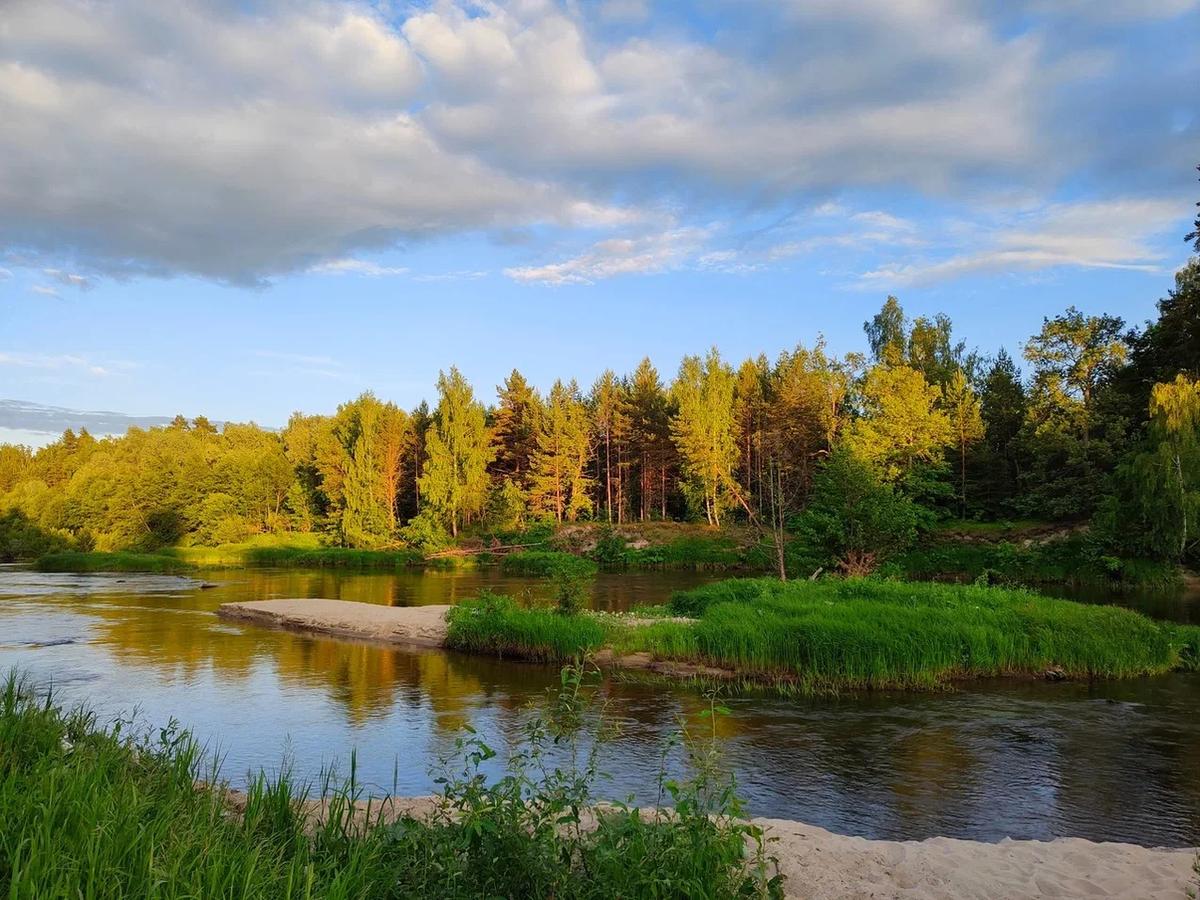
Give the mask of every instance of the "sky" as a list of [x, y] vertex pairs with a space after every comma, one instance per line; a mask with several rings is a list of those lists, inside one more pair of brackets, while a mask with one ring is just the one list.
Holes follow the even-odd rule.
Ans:
[[1186, 258], [1200, 162], [1200, 0], [695, 0], [535, 0], [412, 3], [287, 0], [8, 0], [0, 5], [0, 400], [145, 415], [188, 414], [282, 426], [291, 411], [326, 412], [368, 388], [407, 407], [433, 395], [438, 370], [457, 364], [486, 400], [514, 365], [544, 390], [559, 376], [588, 385], [605, 367], [627, 372], [648, 354], [668, 379], [682, 356], [716, 346], [732, 361], [825, 338], [834, 353], [864, 350], [862, 323], [893, 293], [911, 315], [949, 313], [958, 336], [985, 353], [1018, 349], [1045, 317], [1071, 306], [1144, 322]]

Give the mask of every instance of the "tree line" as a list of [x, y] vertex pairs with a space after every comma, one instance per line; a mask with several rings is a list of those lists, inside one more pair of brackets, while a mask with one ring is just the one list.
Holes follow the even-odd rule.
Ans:
[[1113, 315], [1087, 315], [1073, 307], [1046, 320], [1024, 345], [1020, 363], [1003, 350], [987, 357], [958, 339], [948, 316], [909, 318], [894, 296], [864, 326], [867, 352], [833, 356], [823, 341], [732, 365], [716, 350], [684, 358], [669, 380], [646, 358], [629, 375], [606, 371], [587, 389], [561, 379], [541, 393], [514, 369], [487, 405], [455, 367], [439, 375], [436, 404], [407, 410], [367, 392], [328, 415], [294, 414], [281, 432], [235, 423], [218, 430], [202, 417], [104, 439], [70, 431], [38, 451], [0, 444], [0, 510], [17, 511], [39, 526], [102, 549], [241, 541], [262, 532], [316, 531], [352, 547], [438, 546], [468, 532], [516, 532], [534, 521], [623, 523], [663, 519], [748, 522], [779, 537], [811, 531], [822, 514], [841, 531], [872, 511], [876, 541], [883, 541], [896, 502], [927, 517], [1089, 520], [1122, 551], [1176, 560], [1196, 555], [1200, 514], [1200, 261], [1194, 258], [1177, 276], [1154, 321], [1134, 329]]

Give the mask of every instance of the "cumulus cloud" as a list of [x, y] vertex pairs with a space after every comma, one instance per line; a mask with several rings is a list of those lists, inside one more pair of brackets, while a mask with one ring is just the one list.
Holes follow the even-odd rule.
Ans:
[[[123, 0], [8, 0], [0, 24], [0, 246], [82, 288], [96, 275], [192, 275], [227, 282], [262, 285], [280, 273], [313, 270], [390, 276], [404, 267], [362, 262], [363, 255], [438, 236], [536, 234], [567, 228], [595, 245], [570, 260], [509, 269], [513, 277], [534, 281], [588, 281], [614, 270], [657, 271], [723, 248], [665, 251], [662, 237], [686, 223], [735, 220], [747, 211], [837, 202], [842, 195], [879, 189], [961, 204], [998, 184], [1047, 196], [1068, 177], [1138, 178], [1151, 196], [1194, 150], [1195, 120], [1164, 130], [1190, 105], [1197, 64], [1125, 57], [1104, 43], [1114, 28], [1153, 27], [1196, 12], [1190, 0], [1094, 4], [1065, 0], [1026, 0], [1023, 6], [945, 1], [715, 0], [714, 17], [736, 17], [738, 28], [702, 31], [667, 6], [653, 7], [642, 0], [478, 2], [441, 0], [414, 7], [329, 0]], [[864, 220], [850, 229], [887, 228]]]

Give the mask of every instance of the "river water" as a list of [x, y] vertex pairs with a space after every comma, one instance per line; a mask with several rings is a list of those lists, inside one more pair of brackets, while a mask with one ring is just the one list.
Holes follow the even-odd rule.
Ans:
[[[525, 711], [558, 681], [556, 669], [429, 650], [399, 650], [226, 622], [213, 614], [221, 602], [278, 597], [331, 597], [397, 605], [456, 602], [486, 587], [522, 596], [545, 593], [544, 582], [504, 578], [491, 570], [389, 574], [245, 570], [204, 573], [205, 581], [172, 576], [39, 574], [20, 567], [0, 566], [0, 669], [19, 668], [41, 685], [53, 685], [61, 703], [86, 702], [104, 718], [134, 714], [145, 727], [180, 719], [222, 760], [222, 775], [237, 783], [249, 771], [289, 764], [299, 776], [313, 778], [327, 765], [347, 766], [353, 749], [360, 780], [378, 792], [433, 793], [432, 761], [448, 753], [468, 722], [500, 752], [518, 744]], [[1200, 675], [1179, 675], [1102, 684], [986, 683], [940, 694], [869, 694], [820, 699], [736, 698], [730, 716], [718, 719], [726, 760], [753, 815], [802, 820], [842, 833], [889, 839], [917, 839], [937, 835], [989, 840], [1070, 836], [1162, 846], [1200, 845]], [[605, 683], [618, 733], [602, 750], [604, 796], [652, 800], [664, 753], [673, 775], [683, 763], [668, 743], [682, 719], [696, 723], [706, 701], [694, 690], [613, 680]], [[615, 608], [667, 599], [672, 591], [709, 579], [693, 572], [601, 575], [596, 584], [596, 607]], [[1131, 601], [1153, 615], [1197, 621], [1200, 598], [1149, 596]]]

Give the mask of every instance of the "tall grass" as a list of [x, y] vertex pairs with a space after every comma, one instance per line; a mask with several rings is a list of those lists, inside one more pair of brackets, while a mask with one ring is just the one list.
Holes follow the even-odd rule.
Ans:
[[1156, 674], [1197, 665], [1200, 628], [1156, 622], [1128, 609], [1080, 604], [1023, 591], [981, 587], [861, 580], [782, 583], [771, 579], [727, 581], [676, 594], [669, 605], [676, 614], [700, 616], [694, 626], [668, 631], [660, 626], [640, 632], [642, 649], [753, 674], [854, 687], [932, 687], [956, 678], [1045, 673], [1049, 671], [1070, 678], [1112, 678]]
[[598, 619], [587, 614], [565, 615], [547, 608], [523, 608], [510, 598], [485, 592], [478, 598], [452, 607], [447, 616], [448, 629], [446, 647], [472, 652], [542, 662], [563, 662], [603, 647], [610, 630]]
[[182, 573], [193, 571], [194, 566], [187, 562], [165, 555], [156, 553], [64, 551], [42, 555], [34, 563], [36, 570], [47, 572], [105, 572]]
[[[526, 723], [526, 740], [498, 781], [488, 781], [480, 765], [497, 754], [470, 732], [443, 763], [443, 792], [431, 817], [393, 818], [360, 803], [354, 780], [339, 785], [325, 777], [319, 804], [288, 777], [254, 779], [241, 805], [212, 783], [196, 742], [173, 726], [134, 740], [120, 725], [104, 728], [86, 711], [61, 712], [48, 699], [38, 702], [11, 676], [0, 693], [0, 893], [11, 898], [271, 898], [539, 897], [580, 898], [688, 896], [723, 898], [779, 895], [780, 878], [770, 879], [761, 831], [740, 818], [740, 806], [728, 782], [716, 777], [699, 754], [695, 777], [674, 787], [676, 813], [645, 815], [624, 805], [598, 813], [591, 827], [585, 821], [597, 775], [595, 749], [579, 750], [581, 734], [594, 749], [599, 732], [580, 678], [567, 674], [557, 701]], [[562, 768], [550, 764], [551, 753], [564, 744], [573, 748]]]
[[619, 656], [643, 651], [661, 659], [720, 668], [746, 680], [818, 689], [865, 688], [935, 688], [957, 679], [996, 676], [1052, 676], [1070, 678], [1121, 678], [1200, 668], [1200, 627], [1157, 622], [1127, 609], [1074, 603], [1022, 591], [983, 587], [859, 580], [782, 583], [773, 579], [738, 579], [711, 584], [673, 595], [668, 611], [695, 621], [665, 620], [637, 623], [586, 615], [563, 617], [543, 609], [523, 609], [506, 598], [486, 597], [451, 612], [449, 645], [459, 649], [547, 661], [563, 660], [604, 646]]

